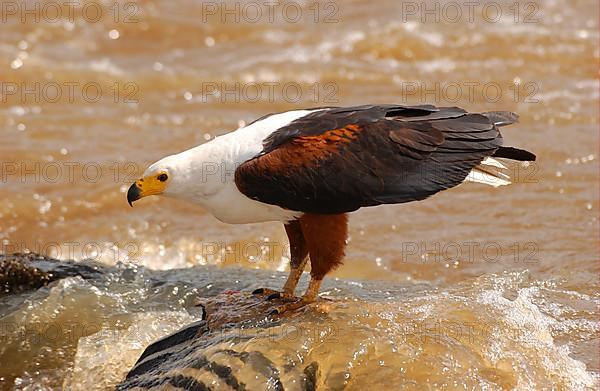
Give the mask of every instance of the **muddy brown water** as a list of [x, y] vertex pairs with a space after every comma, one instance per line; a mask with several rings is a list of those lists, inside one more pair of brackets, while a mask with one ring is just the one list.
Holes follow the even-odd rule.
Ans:
[[[0, 381], [5, 389], [106, 388], [116, 384], [149, 342], [195, 319], [189, 311], [191, 296], [229, 289], [251, 289], [262, 285], [267, 275], [273, 288], [279, 286], [288, 261], [285, 233], [279, 224], [229, 226], [192, 206], [174, 200], [147, 198], [130, 209], [125, 200], [126, 187], [153, 161], [223, 134], [270, 112], [313, 106], [388, 103], [459, 105], [472, 111], [511, 110], [521, 114], [521, 123], [502, 130], [506, 144], [528, 148], [539, 156], [535, 165], [512, 165], [516, 184], [498, 189], [472, 184], [463, 185], [422, 202], [365, 209], [351, 215], [350, 239], [345, 264], [330, 276], [323, 293], [355, 304], [337, 306], [327, 321], [336, 326], [356, 325], [332, 344], [321, 334], [308, 333], [305, 340], [268, 340], [283, 352], [322, 363], [330, 386], [358, 389], [387, 383], [409, 388], [518, 388], [592, 389], [598, 382], [598, 121], [598, 3], [593, 1], [487, 2], [470, 6], [460, 2], [432, 3], [428, 14], [420, 2], [379, 1], [305, 2], [271, 8], [260, 2], [228, 2], [229, 14], [221, 3], [159, 1], [126, 3], [84, 1], [72, 9], [47, 1], [28, 3], [33, 14], [3, 1], [0, 30], [0, 157], [0, 239], [5, 253], [28, 249], [63, 259], [91, 259], [106, 264], [160, 270], [151, 283], [136, 271], [129, 282], [90, 283], [72, 277], [25, 298], [3, 297]], [[479, 326], [483, 336], [466, 341], [451, 335], [431, 343], [411, 341], [416, 324], [450, 324]], [[139, 339], [119, 337], [134, 324], [145, 325]], [[306, 330], [321, 330], [320, 318], [307, 314]], [[114, 375], [95, 384], [86, 380], [87, 367], [90, 378], [101, 380], [109, 367]], [[276, 349], [258, 337], [253, 348]], [[32, 343], [22, 332], [43, 335]], [[76, 332], [66, 333], [70, 322], [82, 327]]]

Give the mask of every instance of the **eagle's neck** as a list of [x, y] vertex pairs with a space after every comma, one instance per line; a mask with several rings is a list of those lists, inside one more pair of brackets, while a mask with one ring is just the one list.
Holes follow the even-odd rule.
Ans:
[[267, 221], [287, 221], [298, 216], [297, 212], [285, 210], [277, 206], [261, 203], [248, 198], [238, 190], [234, 180], [236, 169], [242, 164], [260, 154], [263, 149], [263, 140], [275, 131], [312, 112], [308, 109], [277, 114], [255, 122], [248, 126], [215, 138], [211, 141], [181, 153], [172, 157], [177, 164], [178, 191], [167, 195], [200, 205], [222, 221], [230, 223], [249, 223]]

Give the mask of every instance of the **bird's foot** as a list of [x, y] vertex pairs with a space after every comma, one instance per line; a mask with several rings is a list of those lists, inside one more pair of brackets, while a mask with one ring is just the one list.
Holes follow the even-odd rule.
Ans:
[[316, 299], [303, 296], [304, 297], [289, 299], [293, 301], [291, 301], [276, 307], [270, 312], [270, 315], [280, 315], [284, 313], [284, 312], [293, 311], [301, 308], [312, 303], [316, 302]]
[[267, 288], [260, 288], [253, 291], [252, 294], [256, 296], [265, 297], [265, 299], [270, 301], [274, 300], [289, 301], [294, 301], [299, 299], [292, 293], [286, 292], [281, 292]]
[[291, 302], [299, 300], [299, 298], [295, 296], [294, 295], [293, 293], [289, 293], [284, 291], [285, 292], [275, 292], [267, 296], [266, 300], [278, 300], [287, 302]]
[[252, 293], [253, 295], [262, 297], [263, 296], [269, 296], [274, 294], [278, 294], [281, 293], [277, 291], [269, 288], [257, 288], [259, 289], [255, 289]]

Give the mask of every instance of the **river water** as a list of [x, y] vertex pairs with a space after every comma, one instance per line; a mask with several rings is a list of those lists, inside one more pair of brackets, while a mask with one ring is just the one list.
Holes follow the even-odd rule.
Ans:
[[[335, 306], [329, 320], [340, 327], [356, 324], [334, 344], [283, 340], [278, 347], [323, 362], [321, 370], [331, 375], [322, 386], [362, 388], [381, 384], [456, 389], [465, 381], [469, 388], [584, 389], [597, 387], [598, 371], [598, 158], [598, 2], [590, 1], [413, 2], [348, 0], [337, 2], [188, 2], [161, 0], [117, 3], [97, 0], [68, 4], [53, 1], [3, 2], [0, 29], [0, 157], [0, 238], [4, 252], [33, 251], [64, 259], [91, 259], [106, 264], [156, 270], [154, 279], [163, 280], [157, 292], [137, 274], [133, 282], [92, 283], [70, 278], [13, 306], [3, 301], [5, 347], [0, 348], [2, 388], [102, 388], [114, 385], [148, 343], [192, 320], [189, 296], [260, 287], [266, 275], [278, 287], [288, 262], [286, 236], [280, 224], [230, 226], [219, 222], [203, 211], [178, 201], [148, 197], [129, 209], [124, 196], [128, 186], [151, 162], [214, 138], [271, 112], [314, 106], [383, 103], [458, 105], [473, 111], [508, 110], [520, 113], [520, 123], [503, 129], [505, 144], [529, 149], [539, 157], [535, 164], [511, 166], [516, 184], [498, 189], [472, 184], [460, 186], [423, 202], [361, 210], [352, 215], [346, 263], [331, 275], [324, 292], [334, 299], [355, 304]], [[406, 342], [416, 323], [474, 325], [485, 332], [468, 340], [446, 336], [440, 341]], [[42, 339], [33, 344], [25, 341], [22, 331], [32, 325], [63, 325], [74, 319], [81, 324], [97, 324], [76, 338]], [[102, 373], [102, 362], [117, 372], [113, 379], [93, 387], [82, 374], [89, 365]], [[110, 338], [111, 333], [137, 323], [151, 326], [140, 341]], [[189, 272], [157, 272], [192, 267]]]

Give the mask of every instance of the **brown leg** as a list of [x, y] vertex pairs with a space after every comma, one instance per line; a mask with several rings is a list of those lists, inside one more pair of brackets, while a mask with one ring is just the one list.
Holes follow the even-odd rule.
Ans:
[[343, 259], [347, 236], [347, 215], [343, 214], [339, 215], [325, 215], [305, 214], [300, 219], [300, 223], [310, 256], [311, 264], [311, 280], [308, 288], [300, 301], [286, 304], [275, 309], [272, 313], [280, 313], [301, 307], [312, 302], [316, 301], [321, 283], [326, 274], [341, 264]]
[[303, 272], [308, 259], [308, 250], [302, 231], [300, 223], [297, 219], [284, 225], [287, 234], [290, 246], [290, 272], [282, 293], [266, 288], [260, 288], [252, 292], [255, 294], [268, 295], [267, 299], [283, 298], [290, 299], [294, 298], [294, 291]]
[[305, 214], [300, 220], [305, 239], [307, 243], [311, 261], [311, 275], [313, 279], [322, 280], [326, 274], [340, 265], [343, 260], [347, 236], [347, 224], [348, 220], [347, 215], [343, 214], [337, 215], [325, 215]]
[[302, 231], [300, 222], [296, 220], [285, 225], [286, 232], [290, 243], [290, 273], [283, 289], [283, 294], [293, 297], [295, 289], [303, 272], [308, 259], [308, 248]]

